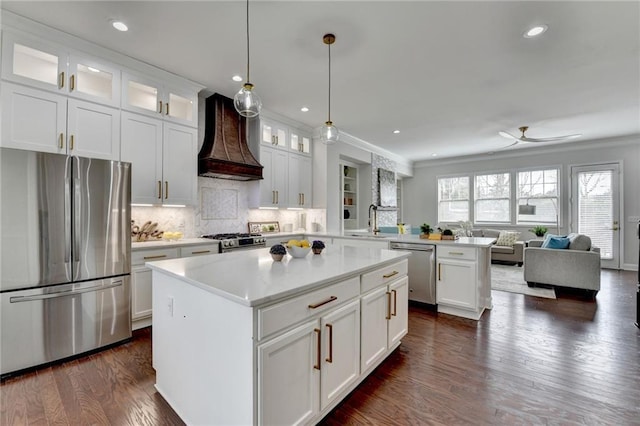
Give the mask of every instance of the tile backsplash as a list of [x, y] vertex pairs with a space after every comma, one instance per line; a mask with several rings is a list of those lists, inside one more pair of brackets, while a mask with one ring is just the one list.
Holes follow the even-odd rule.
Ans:
[[300, 229], [312, 231], [314, 222], [318, 224], [318, 231], [326, 231], [326, 209], [284, 210], [262, 210], [249, 208], [249, 197], [257, 182], [248, 182], [198, 177], [198, 195], [199, 205], [194, 207], [141, 207], [136, 206], [132, 208], [132, 218], [137, 224], [142, 225], [147, 221], [158, 222], [158, 228], [164, 231], [182, 231], [187, 238], [208, 234], [231, 232], [248, 232], [248, 222], [260, 222], [279, 221], [281, 231], [290, 229], [294, 231]]

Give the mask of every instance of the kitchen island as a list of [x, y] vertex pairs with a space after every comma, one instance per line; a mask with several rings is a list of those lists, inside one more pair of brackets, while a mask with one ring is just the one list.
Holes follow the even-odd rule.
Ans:
[[187, 424], [276, 424], [315, 423], [330, 411], [400, 344], [400, 339], [407, 333], [408, 297], [407, 258], [411, 253], [373, 248], [328, 245], [322, 253], [295, 260], [288, 255], [280, 262], [273, 261], [267, 249], [244, 251], [147, 263], [153, 272], [153, 365], [156, 370], [156, 388]]

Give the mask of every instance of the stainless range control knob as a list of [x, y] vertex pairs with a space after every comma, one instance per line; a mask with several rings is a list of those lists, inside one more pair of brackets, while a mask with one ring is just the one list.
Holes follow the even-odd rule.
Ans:
[[235, 242], [233, 241], [229, 241], [229, 242], [228, 246], [231, 247], [235, 245]]
[[228, 241], [223, 241], [222, 244], [223, 247], [228, 247], [229, 243]]

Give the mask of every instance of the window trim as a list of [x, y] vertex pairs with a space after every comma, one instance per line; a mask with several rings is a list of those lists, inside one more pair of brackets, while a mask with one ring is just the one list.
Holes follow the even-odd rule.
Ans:
[[[516, 196], [513, 201], [515, 203], [514, 216], [513, 222], [515, 226], [531, 226], [535, 224], [532, 222], [519, 222], [518, 217], [517, 208], [519, 204], [520, 197], [518, 197], [519, 172], [524, 172], [556, 170], [557, 174], [556, 185], [557, 193], [555, 199], [556, 217], [556, 221], [545, 222], [541, 221], [534, 222], [536, 224], [554, 226], [558, 229], [563, 226], [562, 191], [563, 184], [562, 175], [562, 166], [558, 165], [552, 166], [547, 166], [529, 167], [514, 170], [515, 176], [515, 192]], [[553, 201], [554, 197], [527, 197], [529, 200], [534, 199], [549, 199]]]
[[462, 174], [454, 174], [442, 175], [436, 176], [436, 184], [437, 206], [437, 224], [457, 224], [459, 221], [442, 220], [440, 216], [440, 188], [439, 184], [441, 179], [464, 178], [468, 178], [468, 191], [469, 197], [465, 200], [457, 200], [460, 201], [467, 201], [467, 222], [473, 217], [473, 205], [472, 201], [474, 197], [473, 189], [473, 185], [470, 184], [473, 178], [473, 174], [464, 173]]
[[[503, 170], [499, 171], [478, 172], [473, 174], [474, 185], [473, 186], [474, 191], [473, 204], [474, 209], [473, 220], [472, 224], [489, 225], [513, 225], [513, 203], [512, 196], [514, 192], [513, 183], [513, 178], [514, 170]], [[481, 221], [477, 220], [477, 215], [476, 202], [479, 201], [476, 197], [477, 181], [478, 176], [498, 175], [501, 174], [506, 174], [509, 178], [509, 198], [482, 198], [479, 200], [507, 200], [509, 206], [508, 221], [487, 221], [485, 220]]]
[[[440, 213], [440, 190], [439, 183], [440, 179], [461, 178], [465, 177], [469, 179], [469, 198], [467, 199], [468, 219], [474, 226], [498, 225], [506, 227], [512, 227], [519, 228], [535, 225], [531, 222], [526, 223], [518, 222], [518, 207], [520, 198], [518, 196], [518, 178], [520, 172], [524, 172], [553, 170], [557, 170], [557, 195], [556, 199], [557, 211], [557, 223], [553, 222], [535, 222], [538, 224], [561, 228], [564, 226], [563, 213], [564, 202], [562, 198], [564, 191], [564, 186], [568, 183], [564, 181], [563, 165], [543, 165], [545, 166], [521, 167], [508, 169], [504, 169], [480, 171], [469, 173], [455, 173], [439, 175], [436, 176], [436, 203], [438, 224], [443, 225], [456, 225], [460, 221], [453, 221], [441, 220]], [[476, 217], [476, 180], [477, 176], [496, 174], [500, 174], [505, 173], [509, 174], [510, 184], [509, 209], [510, 207], [509, 222], [502, 222], [478, 221]], [[547, 198], [553, 199], [550, 197], [540, 197]]]

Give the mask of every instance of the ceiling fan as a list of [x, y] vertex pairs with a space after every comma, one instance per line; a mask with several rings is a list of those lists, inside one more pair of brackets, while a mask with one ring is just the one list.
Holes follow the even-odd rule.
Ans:
[[518, 128], [522, 134], [519, 138], [505, 131], [499, 131], [498, 134], [503, 137], [514, 140], [516, 141], [512, 144], [507, 147], [513, 146], [519, 142], [535, 142], [533, 143], [546, 142], [560, 141], [567, 140], [577, 138], [583, 136], [580, 134], [575, 134], [560, 136], [544, 138], [531, 138], [526, 136], [525, 133], [528, 129], [528, 126], [523, 126]]

